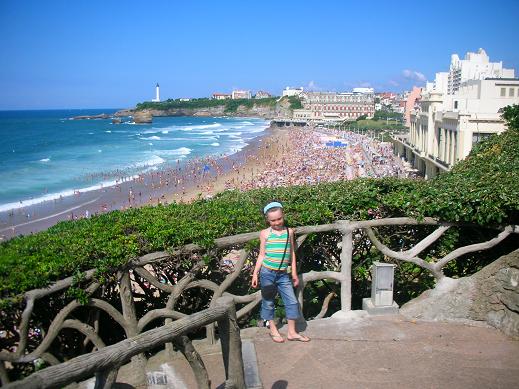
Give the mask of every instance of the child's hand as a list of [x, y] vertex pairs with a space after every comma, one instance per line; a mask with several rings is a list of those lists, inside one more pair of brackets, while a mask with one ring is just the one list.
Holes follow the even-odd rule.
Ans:
[[258, 277], [256, 273], [253, 273], [251, 284], [251, 285], [253, 288], [257, 288], [258, 284]]
[[297, 275], [292, 275], [292, 279], [294, 287], [297, 288], [299, 284], [299, 279]]

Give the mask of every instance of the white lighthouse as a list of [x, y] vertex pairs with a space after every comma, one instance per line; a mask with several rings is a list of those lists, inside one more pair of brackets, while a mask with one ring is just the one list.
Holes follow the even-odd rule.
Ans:
[[158, 83], [156, 85], [156, 95], [155, 99], [152, 100], [152, 102], [160, 102], [160, 87]]

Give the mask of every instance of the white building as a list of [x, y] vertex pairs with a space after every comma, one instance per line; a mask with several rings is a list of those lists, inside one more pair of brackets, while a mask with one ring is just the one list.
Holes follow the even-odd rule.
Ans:
[[435, 91], [423, 93], [420, 102], [420, 109], [411, 112], [410, 129], [408, 138], [395, 140], [395, 150], [399, 155], [404, 156], [427, 178], [432, 178], [442, 171], [448, 170], [458, 161], [465, 158], [470, 152], [474, 144], [491, 135], [503, 132], [506, 128], [501, 116], [500, 109], [508, 105], [519, 104], [519, 79], [513, 78], [488, 78], [484, 80], [470, 80], [461, 84], [457, 92], [453, 95], [443, 95]]
[[374, 94], [374, 88], [359, 87], [357, 88], [353, 88], [353, 93], [370, 94]]
[[232, 93], [232, 99], [250, 99], [252, 98], [251, 93], [249, 90], [233, 90]]
[[231, 99], [232, 96], [229, 94], [219, 93], [217, 92], [212, 94], [212, 99], [218, 100], [222, 100]]
[[490, 62], [489, 58], [484, 49], [480, 48], [476, 53], [468, 51], [462, 61], [457, 54], [453, 54], [451, 57], [450, 69], [448, 73], [448, 94], [453, 94], [460, 88], [460, 84], [468, 80], [481, 80], [487, 78], [514, 78], [514, 70], [503, 68], [502, 62]]
[[288, 96], [286, 97], [295, 96], [300, 96], [304, 91], [303, 87], [297, 88], [292, 88], [287, 86], [283, 91], [282, 93], [282, 97]]
[[158, 82], [156, 85], [156, 95], [155, 99], [152, 99], [152, 102], [160, 102], [160, 88]]

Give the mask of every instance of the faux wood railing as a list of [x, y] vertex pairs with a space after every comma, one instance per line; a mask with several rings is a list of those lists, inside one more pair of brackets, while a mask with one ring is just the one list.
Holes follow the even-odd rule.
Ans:
[[[214, 307], [190, 315], [176, 321], [140, 334], [94, 352], [79, 356], [61, 364], [49, 367], [35, 373], [24, 379], [7, 385], [5, 389], [28, 389], [59, 388], [74, 382], [88, 378], [95, 374], [96, 378], [96, 388], [110, 388], [115, 381], [119, 367], [146, 351], [173, 341], [179, 344], [183, 342], [191, 346], [189, 339], [184, 335], [190, 332], [217, 320], [221, 343], [222, 353], [226, 376], [225, 388], [245, 388], [240, 332], [237, 322], [235, 308], [232, 298], [228, 297], [223, 297], [218, 299]], [[210, 384], [202, 361], [201, 365], [202, 371], [198, 370], [197, 381], [199, 388], [210, 388]]]
[[[85, 305], [97, 311], [105, 311], [122, 329], [128, 339], [108, 347], [99, 335], [98, 328], [70, 317], [82, 304], [75, 300], [71, 301], [59, 312], [50, 325], [40, 343], [31, 351], [27, 351], [28, 337], [30, 329], [30, 319], [37, 301], [44, 297], [61, 292], [73, 285], [73, 277], [61, 280], [46, 288], [29, 291], [24, 295], [25, 307], [21, 315], [21, 321], [16, 334], [19, 340], [14, 350], [0, 350], [0, 377], [3, 386], [9, 382], [5, 363], [30, 363], [40, 358], [51, 366], [26, 378], [37, 388], [42, 377], [46, 377], [44, 382], [49, 383], [47, 374], [52, 374], [58, 386], [65, 384], [60, 375], [72, 381], [90, 376], [97, 372], [99, 384], [113, 379], [119, 365], [131, 358], [135, 369], [142, 372], [142, 384], [145, 385], [145, 372], [146, 359], [143, 352], [161, 344], [171, 347], [170, 342], [186, 332], [205, 325], [207, 337], [212, 343], [216, 340], [214, 322], [218, 321], [220, 333], [225, 326], [220, 299], [225, 295], [226, 300], [243, 306], [229, 317], [233, 323], [251, 311], [261, 300], [260, 292], [240, 296], [227, 293], [227, 289], [232, 285], [243, 269], [249, 253], [245, 249], [241, 250], [239, 259], [231, 271], [220, 284], [206, 279], [195, 279], [196, 272], [206, 264], [200, 260], [195, 267], [174, 285], [162, 282], [144, 267], [149, 264], [166, 263], [178, 256], [204, 250], [199, 245], [190, 244], [172, 252], [157, 252], [145, 255], [118, 270], [118, 289], [120, 297], [122, 312], [102, 299], [92, 296], [102, 285], [94, 279], [95, 269], [84, 272], [83, 282], [91, 282], [86, 291], [89, 298]], [[313, 271], [300, 275], [300, 285], [297, 290], [298, 299], [303, 305], [303, 291], [308, 283], [316, 280], [331, 279], [340, 283], [341, 310], [347, 311], [351, 309], [351, 280], [354, 234], [363, 231], [375, 247], [386, 256], [395, 260], [413, 263], [429, 271], [438, 281], [444, 277], [443, 269], [447, 263], [465, 254], [490, 248], [498, 244], [511, 234], [519, 231], [518, 226], [508, 226], [500, 229], [498, 235], [487, 241], [458, 248], [443, 257], [433, 261], [427, 261], [419, 257], [422, 252], [441, 237], [452, 225], [428, 218], [419, 221], [408, 218], [392, 218], [363, 221], [350, 221], [344, 220], [329, 224], [295, 228], [298, 246], [302, 245], [308, 235], [314, 233], [339, 232], [342, 236], [339, 270]], [[437, 227], [434, 231], [407, 251], [394, 251], [382, 243], [373, 228], [400, 225], [413, 226], [424, 225]], [[92, 342], [97, 351], [75, 358], [70, 361], [62, 363], [48, 351], [61, 330], [67, 328], [77, 330], [85, 336], [85, 341]], [[169, 296], [164, 307], [151, 310], [138, 319], [135, 307], [135, 288], [138, 284], [131, 280], [136, 274], [151, 285]], [[213, 293], [208, 309], [190, 316], [174, 309], [179, 297], [190, 288], [205, 288]], [[240, 246], [259, 237], [259, 231], [216, 239], [215, 244], [219, 249]], [[198, 369], [196, 361], [191, 364], [201, 388], [207, 377], [204, 369]], [[142, 333], [147, 324], [159, 319], [165, 319], [165, 326]], [[181, 351], [190, 346], [188, 338], [184, 337], [173, 342]], [[124, 357], [113, 359], [112, 351], [127, 348], [128, 352], [123, 353]], [[157, 343], [151, 342], [148, 334], [166, 334]], [[87, 366], [82, 361], [104, 360], [105, 356], [109, 362]], [[232, 310], [226, 307], [226, 312], [234, 312], [234, 305]], [[190, 322], [197, 323], [191, 327]]]

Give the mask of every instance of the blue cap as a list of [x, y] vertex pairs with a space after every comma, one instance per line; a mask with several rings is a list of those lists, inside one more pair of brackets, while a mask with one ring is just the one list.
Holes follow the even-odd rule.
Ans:
[[270, 209], [275, 208], [283, 208], [282, 204], [279, 202], [271, 202], [265, 206], [263, 211], [265, 215]]

